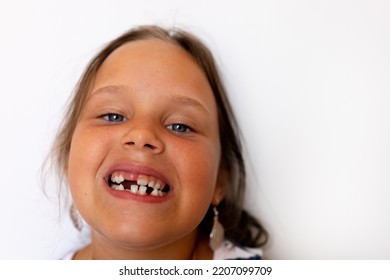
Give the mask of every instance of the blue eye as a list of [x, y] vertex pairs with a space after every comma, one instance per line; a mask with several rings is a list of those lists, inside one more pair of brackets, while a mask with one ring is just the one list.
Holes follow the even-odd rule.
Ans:
[[101, 117], [105, 120], [109, 122], [123, 122], [125, 119], [125, 117], [119, 114], [111, 113], [107, 113], [109, 114], [106, 114], [102, 116]]
[[176, 123], [174, 124], [168, 125], [167, 128], [177, 133], [187, 133], [193, 130], [188, 126], [184, 124]]

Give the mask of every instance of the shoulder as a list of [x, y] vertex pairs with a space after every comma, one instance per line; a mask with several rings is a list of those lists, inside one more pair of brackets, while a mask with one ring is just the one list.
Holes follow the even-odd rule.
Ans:
[[213, 259], [216, 260], [229, 260], [227, 259], [236, 260], [261, 260], [262, 258], [263, 253], [261, 249], [259, 248], [255, 248], [243, 247], [236, 245], [235, 245], [231, 242], [227, 240], [225, 240], [220, 247], [216, 250], [215, 250]]
[[88, 259], [89, 253], [88, 255], [89, 250], [89, 246], [86, 246], [84, 247], [70, 250], [65, 253], [61, 259], [62, 260], [75, 260]]
[[75, 254], [76, 254], [77, 250], [70, 250], [64, 254], [61, 258], [60, 260], [71, 260], [73, 259]]

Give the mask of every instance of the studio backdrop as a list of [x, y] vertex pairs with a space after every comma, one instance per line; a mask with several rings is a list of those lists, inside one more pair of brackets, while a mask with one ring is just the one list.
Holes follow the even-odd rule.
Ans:
[[84, 240], [87, 233], [78, 233], [70, 223], [64, 194], [59, 195], [57, 182], [50, 176], [41, 176], [41, 167], [49, 151], [64, 111], [65, 105], [84, 67], [92, 56], [107, 42], [136, 25], [151, 24], [188, 29], [204, 40], [214, 53], [222, 72], [243, 135], [248, 174], [248, 185], [245, 206], [260, 219], [270, 233], [270, 243], [263, 249], [267, 259], [390, 259], [390, 1], [381, 0], [311, 1], [307, 0], [217, 1], [204, 0], [188, 1], [78, 1], [18, 0], [0, 2], [0, 55], [1, 103], [0, 171], [2, 182], [0, 193], [0, 259], [56, 259]]

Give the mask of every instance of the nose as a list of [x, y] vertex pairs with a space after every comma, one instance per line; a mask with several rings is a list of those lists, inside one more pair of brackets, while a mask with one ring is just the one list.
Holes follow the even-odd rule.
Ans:
[[131, 148], [142, 151], [146, 151], [154, 153], [159, 153], [163, 152], [164, 148], [164, 144], [158, 136], [157, 128], [145, 122], [141, 122], [136, 125], [129, 127], [127, 132], [123, 140], [123, 144], [127, 150]]

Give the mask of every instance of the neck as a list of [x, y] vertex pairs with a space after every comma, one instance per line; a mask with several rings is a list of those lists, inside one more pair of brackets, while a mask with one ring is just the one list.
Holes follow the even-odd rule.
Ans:
[[118, 244], [106, 239], [98, 234], [93, 232], [92, 235], [91, 244], [90, 244], [75, 254], [74, 259], [111, 259], [109, 260], [121, 259], [148, 260], [167, 259], [171, 260], [178, 259], [212, 259], [213, 254], [207, 243], [207, 240], [200, 237], [198, 233], [195, 230], [194, 232], [179, 240], [162, 246], [150, 248], [132, 248], [121, 245], [123, 244]]

